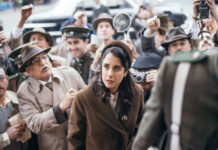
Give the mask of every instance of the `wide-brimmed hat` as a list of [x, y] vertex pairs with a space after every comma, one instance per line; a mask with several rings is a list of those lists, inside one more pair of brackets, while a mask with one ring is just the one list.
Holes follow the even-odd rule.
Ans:
[[165, 49], [168, 49], [169, 44], [170, 44], [176, 41], [186, 39], [190, 39], [192, 35], [191, 33], [187, 34], [185, 32], [181, 27], [175, 27], [173, 28], [169, 31], [165, 41], [162, 45]]
[[9, 57], [14, 59], [16, 63], [20, 63], [22, 60], [22, 58], [18, 56], [22, 55], [21, 54], [21, 52], [22, 48], [26, 47], [28, 45], [32, 45], [36, 42], [34, 41], [27, 43], [19, 46], [14, 49], [8, 56]]
[[113, 23], [113, 18], [107, 13], [101, 13], [93, 22], [92, 24], [95, 31], [97, 31], [98, 24], [101, 22], [109, 22], [113, 28], [112, 21]]
[[20, 72], [24, 72], [26, 67], [29, 65], [30, 65], [30, 60], [39, 54], [44, 53], [48, 53], [51, 48], [43, 49], [39, 47], [32, 45], [27, 45], [29, 46], [24, 46], [26, 47], [22, 48], [21, 52], [22, 64], [19, 70]]
[[67, 26], [66, 26], [62, 28], [62, 32], [66, 34], [65, 35], [68, 39], [68, 37], [72, 38], [75, 37], [84, 38], [84, 37], [88, 38], [89, 32], [92, 31], [88, 28], [83, 26], [69, 25]]
[[133, 58], [132, 51], [131, 50], [124, 42], [120, 41], [113, 41], [109, 43], [103, 48], [102, 55], [103, 56], [105, 51], [109, 48], [114, 47], [118, 47], [122, 49], [127, 52], [130, 62], [130, 66], [132, 64]]
[[23, 37], [23, 42], [26, 43], [30, 42], [30, 38], [32, 34], [37, 33], [41, 34], [45, 37], [48, 42], [50, 47], [54, 46], [53, 45], [53, 40], [50, 34], [46, 32], [44, 28], [38, 27], [36, 28], [35, 28], [31, 31], [25, 33]]

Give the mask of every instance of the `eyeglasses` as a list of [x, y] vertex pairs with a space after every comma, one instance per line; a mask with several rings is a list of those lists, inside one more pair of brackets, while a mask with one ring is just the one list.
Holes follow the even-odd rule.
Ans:
[[41, 60], [47, 60], [48, 59], [48, 55], [47, 54], [43, 54], [38, 57], [34, 58], [31, 62], [31, 64], [39, 64]]

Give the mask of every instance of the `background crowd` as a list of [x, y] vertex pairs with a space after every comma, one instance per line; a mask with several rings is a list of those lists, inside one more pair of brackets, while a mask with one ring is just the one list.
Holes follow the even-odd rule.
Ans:
[[[214, 0], [193, 0], [193, 17], [184, 25], [186, 17], [169, 11], [158, 14], [154, 13], [154, 7], [151, 3], [142, 1], [135, 14], [115, 14], [116, 18], [110, 11], [110, 8], [102, 4], [100, 0], [95, 0], [95, 5], [91, 19], [83, 8], [76, 9], [72, 16], [61, 22], [59, 30], [61, 34], [58, 40], [41, 26], [28, 29], [23, 28], [31, 16], [34, 8], [33, 2], [28, 1], [28, 5], [23, 2], [20, 12], [19, 22], [11, 31], [9, 37], [4, 31], [4, 26], [0, 25], [0, 149], [6, 150], [46, 150], [77, 150], [81, 149], [94, 150], [125, 150], [129, 149], [138, 150], [150, 149], [189, 150], [216, 150], [218, 146], [218, 122], [217, 118], [218, 112], [218, 52], [216, 48], [218, 44], [218, 14]], [[126, 26], [126, 31], [117, 32]], [[41, 3], [51, 3], [45, 0]], [[114, 20], [119, 17], [118, 21]]]

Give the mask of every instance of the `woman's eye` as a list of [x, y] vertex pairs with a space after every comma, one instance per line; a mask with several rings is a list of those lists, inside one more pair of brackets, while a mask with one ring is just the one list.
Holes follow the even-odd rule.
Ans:
[[115, 71], [119, 71], [121, 69], [120, 66], [115, 66], [114, 69]]

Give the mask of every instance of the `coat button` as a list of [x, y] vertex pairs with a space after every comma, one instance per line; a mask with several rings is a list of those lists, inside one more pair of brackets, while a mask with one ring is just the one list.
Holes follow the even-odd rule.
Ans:
[[127, 115], [123, 115], [121, 118], [121, 120], [125, 121], [129, 120], [128, 119]]

